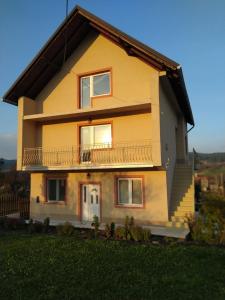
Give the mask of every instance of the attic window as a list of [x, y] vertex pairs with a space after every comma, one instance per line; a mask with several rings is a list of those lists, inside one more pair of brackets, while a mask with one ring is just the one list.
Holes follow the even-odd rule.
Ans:
[[111, 91], [111, 87], [110, 80], [111, 75], [109, 71], [108, 72], [104, 72], [96, 74], [85, 76], [80, 77], [80, 97], [81, 95], [80, 104], [81, 108], [84, 108], [91, 107], [91, 98], [96, 97], [110, 95]]

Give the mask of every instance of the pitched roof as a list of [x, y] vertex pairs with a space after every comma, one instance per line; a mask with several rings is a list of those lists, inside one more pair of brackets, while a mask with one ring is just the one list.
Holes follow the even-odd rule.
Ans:
[[[67, 18], [58, 28], [39, 52], [6, 93], [3, 97], [4, 101], [16, 105], [18, 104], [18, 97], [25, 96], [34, 99], [44, 87], [49, 80], [62, 68], [63, 63], [73, 52], [78, 46], [85, 36], [91, 31], [96, 31], [106, 36], [126, 51], [128, 55], [135, 56], [143, 60], [157, 69], [161, 71], [166, 71], [166, 75], [169, 79], [176, 95], [178, 103], [188, 123], [194, 125], [194, 121], [187, 92], [184, 81], [182, 70], [179, 64], [156, 51], [121, 31], [77, 5]], [[67, 41], [66, 54], [65, 51], [65, 39]]]

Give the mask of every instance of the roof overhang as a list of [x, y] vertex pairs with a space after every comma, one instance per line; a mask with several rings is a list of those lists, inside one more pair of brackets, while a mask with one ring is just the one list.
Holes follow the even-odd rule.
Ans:
[[[6, 93], [3, 97], [3, 101], [16, 105], [18, 104], [18, 100], [21, 96], [25, 96], [34, 99], [55, 74], [60, 71], [64, 63], [70, 56], [84, 38], [91, 32], [97, 32], [106, 36], [115, 43], [124, 49], [128, 55], [135, 56], [149, 64], [160, 71], [166, 71], [167, 76], [170, 78], [172, 86], [177, 97], [180, 106], [188, 123], [194, 125], [193, 117], [186, 89], [182, 72], [179, 64], [170, 59], [151, 48], [133, 38], [80, 7], [76, 6], [75, 8], [66, 19], [58, 28], [39, 52]], [[65, 50], [65, 39], [67, 42], [66, 52]]]

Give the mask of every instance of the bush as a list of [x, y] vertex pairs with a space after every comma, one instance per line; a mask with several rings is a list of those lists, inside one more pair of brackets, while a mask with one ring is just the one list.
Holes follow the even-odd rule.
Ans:
[[113, 222], [111, 222], [110, 227], [110, 233], [112, 238], [114, 238], [115, 234], [115, 223]]
[[135, 225], [133, 217], [129, 218], [130, 217], [126, 216], [124, 226], [118, 226], [115, 231], [115, 235], [117, 239], [127, 240], [142, 241], [148, 242], [151, 238], [151, 231], [148, 229], [143, 229], [142, 227], [138, 226]]
[[119, 227], [116, 227], [115, 234], [116, 238], [119, 239], [126, 240], [127, 238], [125, 227], [121, 226], [117, 226]]
[[40, 221], [35, 221], [35, 222], [31, 219], [30, 218], [28, 225], [28, 232], [29, 234], [36, 233], [42, 233], [44, 230], [44, 226], [42, 222]]
[[48, 233], [50, 228], [50, 218], [48, 217], [44, 219], [43, 226], [43, 231], [44, 233]]
[[148, 242], [151, 240], [151, 231], [148, 229], [144, 228], [142, 229], [143, 231], [143, 241]]
[[125, 231], [125, 238], [126, 240], [130, 240], [132, 239], [131, 230], [133, 228], [134, 224], [134, 218], [132, 217], [126, 216], [124, 225]]
[[23, 229], [25, 227], [25, 223], [23, 219], [14, 218], [6, 217], [1, 217], [0, 220], [0, 226], [2, 229], [9, 230], [14, 230]]
[[0, 227], [1, 229], [5, 229], [6, 217], [0, 217]]
[[110, 226], [111, 225], [107, 224], [105, 226], [105, 235], [108, 240], [111, 236], [111, 233]]
[[28, 228], [28, 233], [30, 234], [34, 233], [35, 230], [34, 227], [33, 219], [30, 219], [28, 225], [27, 230]]
[[110, 225], [108, 224], [105, 225], [105, 235], [107, 239], [112, 238], [115, 236], [115, 224], [113, 221]]
[[131, 239], [133, 239], [135, 241], [142, 241], [143, 239], [143, 229], [139, 226], [132, 226], [130, 229], [130, 233]]
[[44, 226], [42, 222], [40, 221], [36, 221], [33, 223], [34, 227], [34, 232], [37, 233], [42, 233], [43, 231]]
[[93, 222], [92, 225], [94, 228], [94, 232], [95, 238], [97, 238], [99, 231], [99, 227], [100, 225], [98, 216], [95, 215], [93, 218]]
[[56, 227], [57, 234], [61, 236], [72, 236], [74, 233], [75, 229], [73, 225], [69, 222], [65, 222], [64, 224], [61, 224], [57, 226]]
[[205, 198], [202, 203], [198, 218], [193, 218], [188, 220], [190, 230], [191, 238], [196, 241], [205, 242], [211, 244], [225, 244], [225, 202], [222, 197], [216, 195], [214, 199], [212, 194], [208, 194]]

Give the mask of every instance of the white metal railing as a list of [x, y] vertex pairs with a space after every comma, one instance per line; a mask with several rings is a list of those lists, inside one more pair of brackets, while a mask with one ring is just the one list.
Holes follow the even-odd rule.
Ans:
[[39, 166], [46, 167], [61, 166], [74, 167], [79, 167], [87, 165], [89, 166], [114, 165], [133, 165], [152, 164], [152, 146], [151, 141], [147, 140], [142, 141], [132, 142], [124, 142], [113, 144], [101, 144], [59, 147], [47, 148], [43, 147], [31, 148], [24, 148], [23, 165], [25, 167]]

